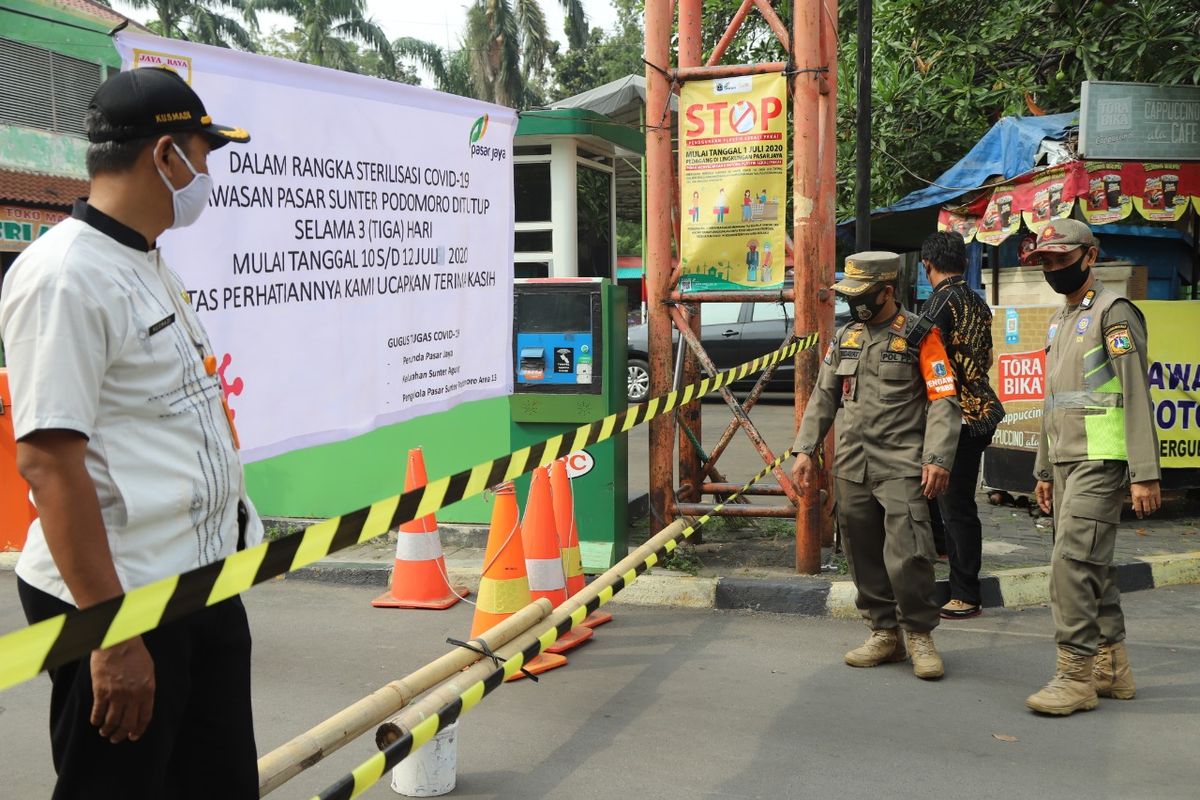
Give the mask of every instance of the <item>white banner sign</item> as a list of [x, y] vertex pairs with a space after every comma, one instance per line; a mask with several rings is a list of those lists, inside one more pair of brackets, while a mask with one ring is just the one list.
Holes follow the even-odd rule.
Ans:
[[123, 31], [115, 38], [126, 68], [169, 65], [190, 81], [215, 123], [245, 128], [253, 137], [248, 145], [228, 144], [207, 158], [215, 186], [204, 215], [193, 227], [166, 233], [161, 241], [166, 262], [181, 276], [212, 340], [247, 462], [303, 447], [336, 441], [468, 401], [512, 393], [513, 140], [517, 114], [509, 109], [419, 88], [286, 61]]

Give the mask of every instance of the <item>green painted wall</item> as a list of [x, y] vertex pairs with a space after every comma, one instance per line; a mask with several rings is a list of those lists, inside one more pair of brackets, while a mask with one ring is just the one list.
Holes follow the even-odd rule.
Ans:
[[85, 160], [88, 143], [85, 139], [31, 128], [0, 124], [0, 168], [54, 174], [87, 180]]
[[[510, 452], [509, 402], [507, 397], [465, 403], [451, 410], [373, 431], [343, 442], [309, 448], [247, 465], [246, 470], [248, 490], [260, 513], [267, 516], [328, 517], [356, 509], [402, 491], [408, 449], [422, 446], [429, 478], [438, 478]], [[441, 522], [486, 522], [490, 519], [490, 507], [479, 496], [448, 507], [437, 515]]]
[[[0, 7], [0, 34], [5, 38], [29, 44], [83, 60], [106, 65], [114, 69], [120, 69], [120, 59], [108, 34], [112, 26], [107, 21], [90, 17], [82, 13], [71, 13], [51, 4], [27, 0], [6, 0]], [[63, 22], [75, 27], [57, 24]]]

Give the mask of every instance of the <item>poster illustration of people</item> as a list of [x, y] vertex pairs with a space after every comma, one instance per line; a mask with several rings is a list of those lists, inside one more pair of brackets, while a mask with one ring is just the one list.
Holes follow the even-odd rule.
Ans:
[[782, 73], [688, 82], [680, 94], [684, 117], [681, 124], [680, 166], [682, 206], [686, 212], [681, 229], [681, 291], [754, 290], [780, 288], [784, 278], [784, 215], [786, 191], [786, 83]]

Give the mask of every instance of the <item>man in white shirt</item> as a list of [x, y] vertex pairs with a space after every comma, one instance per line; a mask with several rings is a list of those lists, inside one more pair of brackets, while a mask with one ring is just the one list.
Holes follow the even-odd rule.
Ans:
[[[262, 526], [246, 494], [234, 430], [216, 370], [216, 356], [179, 280], [164, 264], [155, 242], [165, 230], [192, 224], [206, 205], [211, 186], [206, 159], [211, 149], [250, 140], [246, 131], [214, 125], [196, 93], [173, 71], [140, 69], [118, 74], [99, 88], [88, 109], [90, 198], [77, 202], [73, 214], [29, 247], [6, 275], [0, 306], [0, 333], [8, 355], [19, 471], [30, 485], [38, 513], [17, 566], [20, 598], [30, 623], [97, 603], [159, 579], [210, 564], [262, 539]], [[250, 701], [250, 636], [244, 608], [236, 597], [52, 671], [51, 738], [57, 780], [53, 798], [257, 798], [257, 769]]]

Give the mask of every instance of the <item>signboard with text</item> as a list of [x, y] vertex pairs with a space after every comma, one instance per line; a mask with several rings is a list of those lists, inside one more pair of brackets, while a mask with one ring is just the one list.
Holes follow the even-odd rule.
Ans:
[[184, 73], [216, 122], [245, 128], [252, 136], [249, 145], [228, 145], [208, 155], [214, 185], [205, 213], [195, 225], [163, 235], [164, 260], [178, 273], [213, 342], [228, 400], [236, 415], [245, 460], [254, 461], [307, 446], [337, 441], [472, 400], [511, 393], [514, 110], [419, 88], [252, 54], [122, 31], [115, 39], [127, 69], [136, 64], [164, 66]]
[[1200, 87], [1187, 85], [1164, 86], [1136, 83], [1086, 81], [1082, 83], [1079, 146], [1080, 154], [1087, 159], [1164, 160], [1200, 160]]
[[21, 250], [51, 228], [55, 224], [68, 216], [66, 212], [18, 206], [0, 205], [0, 251]]
[[683, 292], [741, 289], [760, 290], [782, 287], [784, 276], [787, 142], [786, 81], [781, 73], [686, 82], [682, 87], [680, 101], [679, 171], [684, 217], [681, 225], [682, 275], [679, 286]]
[[[1161, 467], [1166, 468], [1200, 468], [1200, 343], [1193, 337], [1177, 335], [1181, 331], [1200, 330], [1200, 303], [1181, 301], [1139, 301], [1135, 303], [1145, 316], [1148, 330], [1148, 377], [1156, 422]], [[1005, 410], [1005, 415], [992, 441], [992, 448], [1037, 452], [1040, 439], [1046, 376], [1044, 348], [1049, 327], [1062, 306], [1021, 306], [1021, 335], [1016, 343], [1005, 339], [1005, 314], [993, 314], [992, 337], [996, 355], [989, 375]]]

